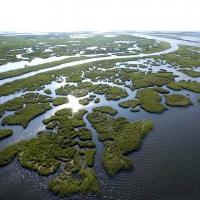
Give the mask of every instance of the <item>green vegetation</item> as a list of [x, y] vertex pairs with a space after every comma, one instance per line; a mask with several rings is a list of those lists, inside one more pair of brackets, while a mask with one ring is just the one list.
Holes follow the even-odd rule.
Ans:
[[167, 54], [160, 55], [155, 57], [156, 58], [160, 60], [164, 60], [169, 64], [173, 65], [174, 66], [179, 66], [181, 68], [188, 68], [199, 67], [200, 65], [200, 58], [199, 53], [197, 53], [193, 50], [195, 50], [195, 47], [187, 46], [180, 45], [178, 50], [177, 50], [174, 52]]
[[178, 91], [183, 89], [190, 90], [190, 91], [200, 93], [200, 83], [196, 81], [189, 81], [191, 80], [186, 81], [182, 80], [184, 81], [174, 82], [172, 82], [166, 85], [166, 87], [167, 87], [174, 90], [178, 90]]
[[180, 87], [178, 83], [174, 82], [171, 82], [167, 84], [166, 87], [177, 91], [183, 90], [182, 89], [181, 85]]
[[120, 107], [126, 108], [130, 108], [130, 107], [134, 109], [136, 107], [139, 105], [140, 105], [140, 103], [138, 99], [130, 99], [132, 100], [123, 101], [118, 104]]
[[162, 41], [157, 45], [155, 43], [153, 46], [149, 45], [148, 47], [151, 47], [146, 49], [144, 47], [144, 53], [147, 53], [145, 54], [150, 53], [157, 52], [165, 50], [170, 48], [170, 44], [166, 42]]
[[49, 84], [55, 79], [52, 75], [46, 74], [40, 74], [30, 77], [19, 80], [16, 80], [10, 83], [6, 83], [2, 85], [0, 85], [0, 95], [3, 96], [4, 96], [18, 92], [23, 90], [24, 91], [32, 91], [36, 90], [43, 89], [45, 84]]
[[65, 196], [70, 194], [79, 193], [86, 193], [91, 192], [99, 194], [100, 190], [96, 175], [93, 169], [88, 169], [90, 168], [85, 169], [81, 168], [80, 171], [80, 179], [74, 178], [71, 173], [64, 173], [62, 174], [58, 177], [52, 179], [49, 183], [49, 189], [53, 191], [54, 193], [58, 193], [61, 196]]
[[16, 111], [22, 109], [26, 107], [26, 105], [31, 104], [38, 104], [47, 103], [52, 101], [51, 97], [45, 95], [41, 95], [37, 93], [28, 93], [19, 97], [17, 97], [4, 103], [0, 105], [0, 116], [4, 116], [2, 115], [6, 112], [4, 111]]
[[92, 135], [89, 129], [85, 128], [81, 128], [81, 130], [80, 128], [77, 134], [77, 135], [81, 141], [92, 140]]
[[69, 102], [68, 98], [64, 97], [57, 97], [53, 99], [53, 105], [56, 106], [64, 104]]
[[148, 73], [142, 72], [135, 72], [135, 70], [134, 70], [131, 72], [126, 70], [122, 70], [120, 74], [122, 76], [122, 80], [124, 81], [129, 80], [133, 81], [133, 87], [137, 89], [139, 88], [155, 86], [159, 86], [160, 87], [169, 83], [174, 80], [174, 78], [173, 73], [167, 72]]
[[[100, 61], [87, 64], [78, 65], [76, 68], [72, 67], [62, 68], [64, 69], [55, 70], [39, 74], [26, 78], [20, 80], [16, 80], [10, 83], [6, 83], [0, 86], [0, 95], [3, 96], [8, 95], [21, 90], [27, 91], [34, 90], [39, 90], [44, 89], [44, 85], [49, 84], [53, 81], [55, 81], [63, 76], [68, 78], [65, 80], [68, 82], [75, 82], [79, 83], [77, 87], [73, 85], [67, 85], [56, 90], [56, 95], [66, 95], [70, 93], [77, 97], [82, 97], [88, 94], [89, 90], [90, 91], [98, 90], [95, 92], [98, 93], [105, 94], [108, 100], [117, 100], [121, 98], [126, 97], [127, 95], [126, 91], [121, 88], [117, 87], [112, 87], [108, 85], [104, 84], [105, 85], [100, 86], [101, 84], [94, 86], [89, 82], [80, 83], [84, 78], [80, 75], [82, 75], [82, 71], [85, 71], [85, 78], [86, 76], [86, 71], [95, 64], [101, 66], [105, 63], [109, 66], [114, 64], [117, 60], [100, 62]], [[123, 69], [117, 76], [121, 77], [123, 82], [127, 80], [132, 80], [134, 88], [139, 88], [151, 86], [162, 86], [174, 80], [174, 77], [172, 73], [166, 72], [150, 73], [146, 74], [143, 72], [135, 72], [130, 73]], [[95, 74], [94, 78], [96, 82], [100, 76], [100, 80], [105, 78], [99, 74], [101, 70], [97, 70], [96, 76]], [[107, 70], [105, 73], [110, 81], [115, 81], [115, 77], [109, 75]], [[117, 68], [112, 73], [116, 74], [116, 70], [119, 71]]]
[[24, 108], [20, 110], [15, 112], [14, 115], [11, 115], [4, 117], [1, 123], [3, 125], [7, 124], [8, 125], [20, 125], [24, 127], [22, 128], [26, 128], [31, 120], [44, 113], [48, 110], [52, 108], [51, 107], [49, 103], [42, 103], [40, 104], [26, 104], [28, 105]]
[[160, 87], [154, 87], [153, 89], [159, 93], [162, 94], [168, 94], [170, 92], [168, 90]]
[[169, 95], [165, 95], [165, 102], [168, 106], [175, 107], [186, 107], [190, 105], [192, 105], [192, 103], [190, 99], [186, 96], [181, 94], [173, 94]]
[[162, 88], [157, 89], [153, 88], [146, 88], [144, 89], [138, 90], [136, 97], [138, 99], [133, 99], [125, 101], [119, 103], [119, 106], [125, 108], [131, 108], [131, 112], [136, 112], [140, 111], [139, 109], [135, 109], [139, 104], [145, 111], [153, 113], [161, 113], [165, 111], [166, 107], [162, 104], [160, 102], [162, 98], [161, 97], [157, 91], [158, 91], [161, 93], [165, 93], [168, 91]]
[[96, 151], [93, 149], [88, 149], [84, 151], [85, 158], [87, 166], [92, 167], [93, 167], [95, 158]]
[[13, 131], [10, 129], [3, 129], [1, 130], [0, 131], [0, 140], [11, 136], [13, 135]]
[[128, 157], [124, 156], [120, 149], [116, 143], [111, 141], [106, 141], [105, 143], [104, 141], [105, 148], [104, 146], [104, 151], [102, 161], [105, 168], [108, 174], [108, 175], [112, 176], [114, 175], [121, 170], [128, 170], [132, 169], [132, 162]]
[[184, 89], [189, 90], [193, 92], [195, 92], [200, 93], [200, 83], [196, 81], [182, 81], [178, 82], [178, 85]]
[[100, 106], [102, 107], [97, 107], [93, 108], [93, 111], [95, 111], [108, 114], [112, 116], [116, 115], [117, 113], [117, 111], [111, 107], [109, 106]]
[[128, 122], [125, 118], [121, 117], [117, 118], [113, 118], [110, 114], [100, 112], [94, 109], [93, 112], [87, 115], [88, 120], [89, 120], [97, 131], [99, 135], [99, 140], [103, 142], [105, 147], [104, 150], [102, 162], [108, 174], [112, 176], [121, 170], [127, 170], [132, 168], [132, 163], [130, 159], [125, 155], [128, 153], [137, 149], [141, 146], [142, 140], [144, 137], [153, 127], [152, 123], [149, 121], [143, 120], [136, 122]]
[[58, 122], [58, 129], [70, 130], [74, 128], [79, 128], [77, 127], [85, 126], [85, 124], [83, 120], [82, 119], [83, 115], [88, 111], [84, 110], [81, 110], [77, 113], [75, 113], [73, 114], [71, 109], [65, 108], [66, 109], [58, 110], [55, 114], [55, 115], [48, 118], [43, 121], [44, 124], [47, 125], [53, 122]]
[[124, 98], [128, 96], [128, 94], [125, 89], [123, 89], [118, 87], [112, 86], [114, 87], [104, 84], [100, 84], [98, 85], [94, 85], [96, 86], [94, 90], [94, 93], [99, 94], [105, 94], [105, 98], [108, 100], [120, 100], [118, 99]]
[[96, 104], [100, 102], [100, 98], [96, 98], [94, 101], [95, 104], [96, 102]]
[[[42, 90], [44, 89], [46, 84], [50, 84], [53, 81], [58, 81], [59, 83], [59, 78], [63, 76], [68, 77], [67, 80], [67, 81], [76, 82], [81, 82], [83, 78], [81, 76], [81, 67], [76, 66], [78, 67], [76, 69], [72, 67], [68, 67], [61, 70], [56, 70], [38, 74], [30, 77], [18, 80], [16, 80], [10, 83], [6, 83], [0, 86], [0, 95], [3, 96], [8, 95], [14, 93], [18, 91], [27, 91]], [[87, 67], [83, 65], [82, 67]]]
[[184, 72], [183, 73], [191, 77], [195, 77], [193, 78], [197, 77], [200, 77], [200, 72], [192, 70], [184, 69], [180, 71]]
[[79, 103], [82, 105], [88, 105], [92, 100], [93, 102], [93, 98], [89, 97], [81, 99], [80, 98]]
[[23, 146], [23, 142], [19, 142], [19, 143], [11, 145], [0, 151], [0, 166], [3, 166], [8, 164], [16, 157], [20, 150], [20, 147]]
[[4, 79], [18, 76], [31, 72], [37, 71], [42, 69], [54, 67], [59, 65], [75, 61], [87, 59], [87, 57], [82, 56], [80, 57], [76, 57], [68, 58], [57, 61], [55, 61], [47, 63], [37, 65], [33, 66], [27, 66], [23, 68], [20, 69], [12, 70], [0, 73], [0, 80]]
[[[61, 195], [70, 195], [74, 193], [81, 192], [85, 193], [88, 192], [92, 192], [99, 193], [99, 184], [94, 169], [90, 169], [94, 164], [95, 154], [95, 150], [91, 149], [85, 149], [85, 148], [90, 147], [88, 148], [95, 147], [91, 140], [92, 136], [90, 131], [84, 127], [83, 116], [87, 111], [83, 110], [78, 113], [73, 114], [71, 109], [63, 109], [56, 112], [54, 116], [53, 116], [43, 121], [47, 126], [56, 120], [57, 124], [56, 135], [51, 132], [42, 132], [35, 138], [30, 140], [17, 143], [6, 148], [0, 152], [0, 166], [5, 165], [12, 161], [17, 156], [20, 163], [23, 167], [36, 171], [38, 174], [46, 176], [55, 172], [59, 169], [61, 162], [64, 166], [64, 170], [55, 177], [50, 180], [49, 185], [50, 190]], [[77, 145], [84, 148], [83, 150], [78, 150]], [[81, 179], [74, 176], [77, 172], [81, 178]], [[77, 141], [75, 137], [79, 137], [81, 141]]]
[[48, 94], [52, 94], [52, 91], [50, 89], [46, 89], [45, 88], [44, 93]]
[[[119, 55], [129, 54], [150, 53], [164, 50], [170, 47], [170, 44], [164, 42], [156, 43], [155, 40], [149, 39], [128, 35], [124, 35], [122, 34], [115, 37], [104, 37], [104, 35], [96, 35], [92, 37], [84, 38], [78, 38], [78, 43], [76, 38], [71, 38], [69, 34], [64, 33], [58, 34], [51, 33], [47, 35], [10, 35], [9, 37], [1, 35], [0, 38], [0, 65], [5, 64], [11, 62], [21, 61], [23, 58], [30, 61], [31, 60], [38, 57], [43, 58], [48, 58], [52, 56], [69, 56], [78, 54], [83, 49], [85, 55], [96, 54], [100, 54], [115, 53]], [[133, 46], [133, 43], [137, 44], [138, 48], [136, 48], [133, 52], [129, 52], [128, 49]], [[86, 48], [92, 46], [97, 46], [97, 48], [93, 49]], [[18, 54], [22, 54], [22, 58], [17, 57]], [[131, 41], [127, 43], [120, 41]]]
[[155, 90], [148, 88], [144, 88], [146, 89], [139, 90], [137, 93], [136, 97], [138, 98], [141, 105], [141, 109], [142, 107], [145, 111], [153, 113], [161, 113], [165, 111], [166, 109], [166, 107], [162, 104], [160, 102], [162, 98], [161, 97], [158, 92], [155, 91]]
[[[70, 94], [76, 97], [83, 97], [87, 95], [88, 95], [89, 92], [93, 92], [96, 94], [101, 94], [101, 95], [105, 94], [106, 99], [109, 100], [118, 100], [127, 96], [128, 96], [126, 90], [118, 87], [112, 86], [110, 86], [106, 84], [94, 84], [91, 82], [85, 82], [81, 83], [78, 83], [77, 86], [71, 85], [66, 85], [56, 89], [56, 94], [58, 95], [62, 95], [66, 96], [66, 95]], [[79, 102], [82, 104], [86, 102], [86, 104], [89, 100], [93, 100], [94, 99], [90, 97], [88, 98]]]

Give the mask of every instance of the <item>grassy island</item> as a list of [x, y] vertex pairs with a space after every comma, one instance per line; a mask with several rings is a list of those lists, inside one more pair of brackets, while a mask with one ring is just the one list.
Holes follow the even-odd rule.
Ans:
[[197, 77], [200, 77], [200, 72], [198, 71], [191, 70], [187, 69], [183, 69], [182, 72], [187, 75], [191, 77], [195, 77], [193, 78]]
[[165, 95], [165, 102], [168, 106], [173, 107], [186, 107], [190, 105], [192, 105], [192, 103], [190, 99], [186, 96], [181, 94], [173, 94], [169, 95]]
[[161, 99], [161, 97], [158, 92], [155, 91], [155, 90], [148, 88], [144, 88], [146, 89], [139, 90], [137, 93], [136, 97], [138, 98], [141, 105], [141, 109], [142, 107], [145, 111], [153, 113], [161, 113], [165, 111], [166, 109], [166, 107], [162, 104], [160, 103]]
[[119, 106], [123, 108], [130, 108], [130, 107], [134, 109], [136, 107], [139, 105], [140, 105], [140, 103], [138, 99], [130, 99], [132, 100], [123, 101], [119, 103]]
[[8, 125], [20, 125], [26, 128], [31, 120], [40, 115], [44, 113], [48, 110], [52, 108], [51, 107], [49, 103], [43, 103], [39, 104], [26, 104], [28, 105], [24, 108], [18, 111], [16, 111], [14, 115], [11, 115], [4, 117], [1, 124], [3, 125], [7, 124]]
[[127, 170], [132, 168], [132, 162], [127, 156], [128, 153], [137, 149], [141, 146], [144, 136], [153, 128], [153, 124], [149, 121], [143, 120], [136, 122], [128, 122], [125, 118], [121, 117], [115, 119], [110, 115], [100, 110], [93, 110], [87, 117], [97, 131], [99, 135], [99, 140], [104, 143], [104, 151], [102, 161], [105, 168], [108, 174], [112, 176], [121, 170]]
[[57, 97], [53, 99], [53, 105], [56, 106], [64, 104], [69, 102], [68, 98], [64, 97]]
[[[55, 125], [57, 134], [53, 134], [50, 132], [42, 132], [37, 137], [27, 141], [19, 142], [6, 148], [0, 152], [0, 166], [8, 164], [17, 156], [18, 160], [23, 167], [36, 171], [38, 174], [46, 176], [55, 172], [59, 169], [61, 162], [64, 166], [64, 170], [55, 177], [51, 179], [48, 186], [50, 190], [62, 196], [80, 192], [86, 193], [89, 192], [100, 193], [99, 184], [95, 172], [93, 168], [96, 151], [92, 148], [96, 146], [92, 144], [92, 136], [90, 131], [86, 128], [84, 128], [83, 115], [87, 112], [83, 110], [75, 114], [72, 113], [71, 109], [63, 109], [56, 112], [55, 115], [45, 120], [44, 122], [47, 127], [49, 123], [56, 121], [58, 123]], [[73, 176], [78, 173], [81, 179]], [[79, 136], [80, 141], [75, 140]]]
[[93, 111], [95, 111], [108, 114], [112, 116], [116, 115], [117, 113], [117, 111], [111, 107], [109, 106], [100, 106], [102, 107], [97, 107], [93, 108]]
[[52, 94], [52, 91], [49, 89], [45, 89], [44, 92], [46, 94]]
[[178, 83], [174, 82], [171, 82], [167, 84], [166, 87], [170, 89], [178, 91], [182, 90], [182, 89], [181, 85], [180, 87]]
[[4, 130], [0, 130], [0, 140], [11, 136], [13, 135], [13, 131], [10, 129], [2, 129]]

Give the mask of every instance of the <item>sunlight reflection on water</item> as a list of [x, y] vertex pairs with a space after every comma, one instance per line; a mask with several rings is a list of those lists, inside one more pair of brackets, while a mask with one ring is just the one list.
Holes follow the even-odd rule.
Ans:
[[79, 103], [79, 99], [71, 95], [68, 95], [69, 103], [67, 104], [66, 105], [67, 108], [71, 108], [73, 112], [74, 113], [79, 111], [77, 110], [79, 110], [84, 107], [84, 106]]

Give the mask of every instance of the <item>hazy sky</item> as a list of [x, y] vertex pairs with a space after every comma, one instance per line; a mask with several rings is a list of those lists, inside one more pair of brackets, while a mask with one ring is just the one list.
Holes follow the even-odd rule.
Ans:
[[200, 31], [200, 0], [0, 0], [0, 31], [55, 31], [78, 31], [87, 30], [100, 31], [123, 30], [185, 30], [189, 31], [196, 30]]

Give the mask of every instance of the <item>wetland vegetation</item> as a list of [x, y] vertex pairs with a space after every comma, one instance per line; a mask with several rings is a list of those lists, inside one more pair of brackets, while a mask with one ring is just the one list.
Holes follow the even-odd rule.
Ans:
[[0, 131], [0, 140], [4, 139], [5, 138], [9, 137], [13, 135], [13, 131], [10, 129], [3, 129], [1, 130]]
[[186, 96], [181, 94], [173, 94], [169, 95], [165, 95], [165, 100], [167, 105], [171, 107], [186, 107], [190, 105], [192, 105], [192, 103], [190, 99]]
[[102, 161], [107, 173], [111, 176], [115, 175], [118, 171], [123, 170], [127, 170], [132, 168], [132, 164], [131, 160], [127, 156], [127, 154], [132, 151], [136, 150], [142, 145], [142, 140], [147, 133], [154, 127], [151, 121], [147, 121], [143, 120], [136, 122], [131, 122], [133, 123], [128, 122], [126, 118], [122, 117], [115, 118], [111, 117], [117, 113], [117, 111], [113, 113], [114, 109], [110, 107], [100, 107], [93, 109], [93, 112], [87, 115], [88, 119], [97, 131], [99, 135], [99, 140], [103, 142], [104, 146], [104, 151]]

